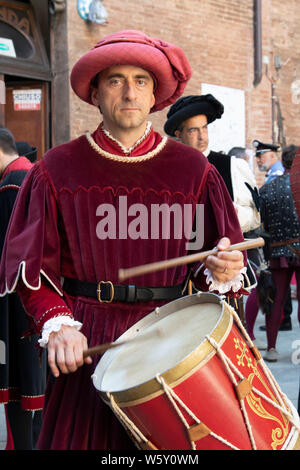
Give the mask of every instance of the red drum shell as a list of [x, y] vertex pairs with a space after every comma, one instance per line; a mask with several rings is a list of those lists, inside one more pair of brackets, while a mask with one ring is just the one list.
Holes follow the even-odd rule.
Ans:
[[[199, 303], [199, 314], [201, 314], [201, 304], [208, 300], [224, 305], [218, 324], [209, 336], [216, 339], [222, 351], [253, 387], [270, 399], [272, 403], [261, 397], [252, 389], [243, 400], [249, 424], [248, 428], [237, 396], [235, 387], [227, 372], [224, 363], [214, 348], [205, 340], [196, 365], [191, 363], [175, 365], [174, 370], [181, 366], [180, 373], [176, 370], [172, 378], [172, 370], [160, 375], [168, 384], [176, 395], [193, 414], [210, 429], [212, 433], [194, 442], [196, 450], [227, 450], [234, 448], [245, 450], [253, 450], [248, 430], [251, 429], [257, 450], [276, 450], [299, 447], [298, 433], [284, 413], [276, 408], [279, 403], [274, 389], [280, 389], [268, 376], [268, 368], [254, 355], [243, 333], [232, 320], [232, 309], [219, 297], [212, 294], [201, 294], [201, 296], [193, 295], [180, 300], [180, 309], [185, 301], [188, 304]], [[162, 387], [155, 379], [130, 389], [111, 393], [120, 408], [141, 432], [157, 449], [176, 450], [191, 450], [191, 443], [188, 430]], [[195, 426], [195, 420], [187, 413], [183, 407], [179, 406], [180, 412], [190, 427]], [[299, 418], [288, 399], [280, 392], [287, 411]], [[165, 314], [170, 308], [174, 311], [177, 300], [158, 309]], [[95, 371], [96, 376], [105, 372], [100, 361]], [[108, 402], [106, 393], [100, 388], [101, 397]], [[241, 379], [234, 373], [235, 378], [238, 383]], [[141, 331], [141, 321], [137, 328]], [[190, 354], [195, 356], [195, 351]]]

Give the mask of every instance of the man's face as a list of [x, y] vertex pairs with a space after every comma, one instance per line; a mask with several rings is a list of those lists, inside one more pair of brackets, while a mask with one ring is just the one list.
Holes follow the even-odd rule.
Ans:
[[262, 153], [256, 156], [256, 160], [259, 170], [259, 171], [266, 172], [268, 171], [275, 162], [277, 158], [272, 151], [269, 151], [265, 153]]
[[185, 120], [182, 124], [183, 128], [182, 131], [175, 131], [175, 135], [185, 144], [195, 148], [203, 152], [207, 149], [209, 140], [208, 135], [208, 130], [207, 117], [204, 115], [197, 115]]
[[145, 70], [141, 68], [129, 65], [121, 65], [119, 66], [113, 66], [103, 71], [99, 76], [97, 88], [92, 88], [92, 101], [94, 105], [99, 106], [102, 114], [105, 127], [113, 134], [123, 130], [137, 129], [145, 126], [150, 110], [155, 103], [154, 92], [154, 83], [150, 74]]

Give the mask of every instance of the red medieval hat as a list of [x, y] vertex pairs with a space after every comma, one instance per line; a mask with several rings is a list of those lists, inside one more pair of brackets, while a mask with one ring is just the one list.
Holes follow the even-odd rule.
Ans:
[[150, 112], [152, 112], [160, 110], [170, 105], [181, 96], [185, 88], [187, 81], [191, 78], [192, 72], [191, 67], [182, 49], [174, 45], [146, 35], [138, 31], [133, 30], [129, 30], [112, 34], [106, 37], [96, 44], [96, 46], [80, 58], [75, 64], [71, 73], [71, 85], [75, 93], [83, 100], [91, 104], [91, 82], [98, 73], [114, 65], [133, 65], [145, 69], [155, 77], [155, 103]]

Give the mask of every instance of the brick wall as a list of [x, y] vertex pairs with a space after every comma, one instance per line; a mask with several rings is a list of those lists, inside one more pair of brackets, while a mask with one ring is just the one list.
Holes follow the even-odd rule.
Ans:
[[277, 76], [274, 74], [275, 78], [276, 94], [279, 98], [284, 118], [284, 122], [287, 144], [293, 144], [300, 145], [300, 89], [297, 95], [292, 93], [292, 83], [298, 80], [298, 87], [300, 78], [300, 15], [299, 2], [296, 0], [289, 0], [286, 4], [277, 0], [272, 0], [272, 47], [275, 55], [280, 55], [282, 66]]
[[[253, 4], [253, 0], [166, 0], [162, 2], [153, 2], [153, 0], [103, 0], [109, 15], [108, 25], [87, 24], [79, 17], [76, 6], [77, 0], [68, 0], [68, 42], [70, 62], [70, 69], [78, 58], [103, 37], [113, 32], [123, 29], [137, 29], [154, 36], [175, 43], [183, 48], [193, 68], [193, 76], [186, 88], [185, 94], [201, 94], [201, 84], [206, 83], [244, 90], [246, 103], [246, 144], [250, 147], [254, 138], [267, 142], [272, 142], [272, 111], [271, 82], [265, 72], [259, 85], [254, 89]], [[300, 96], [291, 91], [292, 82], [300, 78], [300, 10], [297, 6], [298, 0], [262, 0], [263, 15], [263, 55], [270, 59], [269, 72], [275, 77], [272, 65], [276, 55], [280, 55], [283, 64], [275, 81], [276, 93], [280, 100], [281, 110], [284, 117], [284, 127], [287, 143], [300, 143], [299, 129], [300, 123], [300, 105], [294, 103]], [[99, 121], [99, 112], [91, 106], [83, 104], [71, 91], [71, 138], [76, 137], [86, 130], [93, 130]], [[155, 128], [162, 133], [168, 109], [150, 116]], [[263, 183], [263, 175], [255, 171], [259, 185]]]

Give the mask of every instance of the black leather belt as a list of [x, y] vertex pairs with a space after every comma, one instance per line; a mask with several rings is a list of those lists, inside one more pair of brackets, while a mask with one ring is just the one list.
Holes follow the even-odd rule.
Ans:
[[270, 243], [270, 247], [278, 247], [300, 242], [300, 238], [299, 237], [297, 238], [291, 239], [283, 241], [274, 242]]
[[104, 302], [108, 303], [113, 302], [142, 302], [154, 300], [173, 300], [182, 296], [182, 292], [184, 288], [184, 284], [172, 286], [152, 287], [144, 287], [133, 285], [115, 285], [109, 281], [101, 281], [98, 283], [94, 283], [68, 278], [64, 279], [63, 289], [71, 295], [96, 298], [100, 302]]

